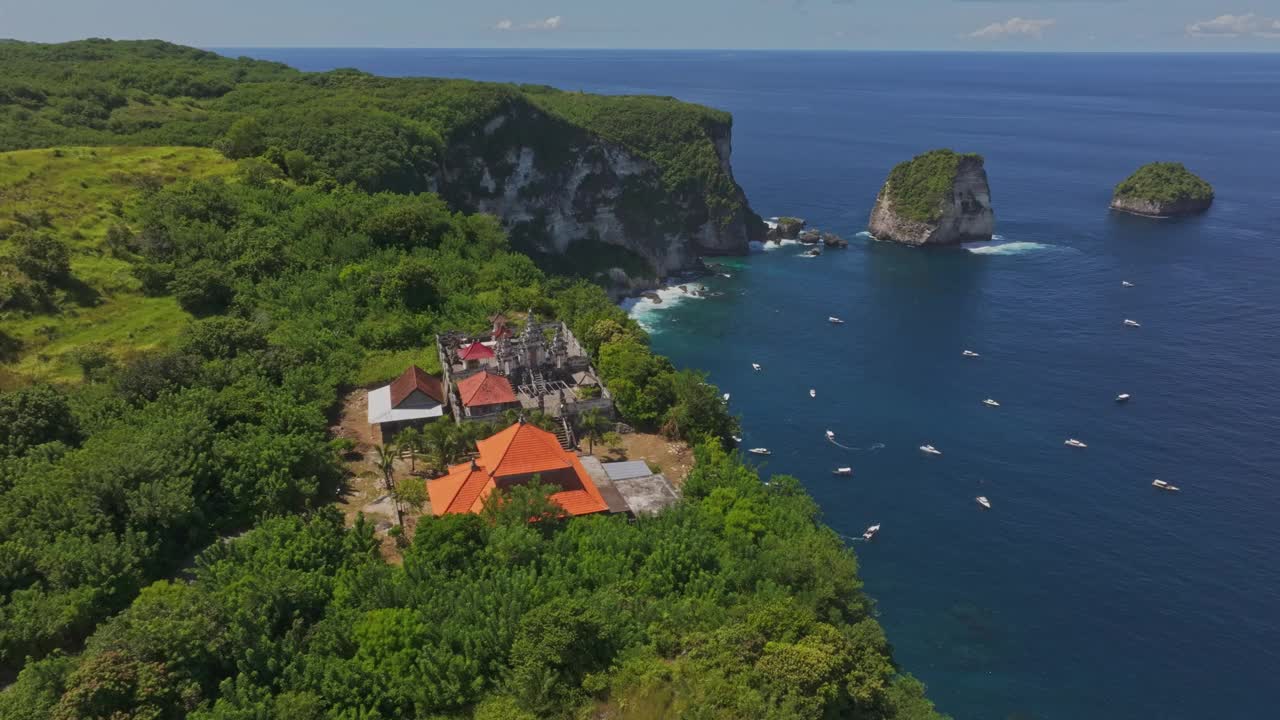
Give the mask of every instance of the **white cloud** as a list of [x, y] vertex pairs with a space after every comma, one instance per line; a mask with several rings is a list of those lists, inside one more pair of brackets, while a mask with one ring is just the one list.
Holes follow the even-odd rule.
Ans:
[[540, 20], [536, 20], [521, 24], [516, 24], [510, 19], [505, 18], [498, 21], [493, 27], [494, 30], [501, 31], [552, 31], [560, 29], [563, 25], [563, 20], [562, 16], [553, 16]]
[[1199, 21], [1189, 24], [1186, 28], [1186, 34], [1191, 37], [1219, 37], [1224, 38], [1247, 37], [1280, 38], [1280, 19], [1264, 17], [1251, 13], [1240, 15], [1225, 14], [1210, 20]]
[[1013, 17], [1006, 21], [994, 23], [970, 33], [968, 37], [976, 39], [1001, 39], [1021, 36], [1039, 39], [1043, 36], [1044, 30], [1056, 23], [1056, 19], [1026, 19], [1018, 17]]

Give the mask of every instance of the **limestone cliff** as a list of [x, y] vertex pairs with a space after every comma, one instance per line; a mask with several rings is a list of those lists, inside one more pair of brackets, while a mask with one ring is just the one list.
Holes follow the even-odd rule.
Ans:
[[962, 155], [949, 150], [935, 150], [897, 165], [880, 191], [870, 217], [868, 231], [877, 239], [913, 245], [946, 245], [969, 241], [990, 240], [994, 230], [994, 213], [990, 201], [990, 190], [982, 156]]
[[[699, 141], [712, 143], [726, 202], [711, 202], [708, 190], [688, 181], [674, 188], [659, 163], [641, 152], [527, 102], [510, 102], [484, 120], [449, 139], [441, 167], [433, 179], [433, 188], [457, 207], [494, 214], [506, 225], [517, 248], [535, 253], [562, 254], [572, 250], [598, 257], [593, 243], [605, 243], [642, 259], [655, 277], [697, 267], [699, 256], [746, 254], [749, 241], [763, 239], [764, 225], [749, 207], [741, 188], [733, 181], [730, 163], [731, 131], [728, 124], [712, 125]], [[626, 269], [633, 279], [639, 274], [634, 267]], [[609, 263], [591, 270], [608, 272]]]

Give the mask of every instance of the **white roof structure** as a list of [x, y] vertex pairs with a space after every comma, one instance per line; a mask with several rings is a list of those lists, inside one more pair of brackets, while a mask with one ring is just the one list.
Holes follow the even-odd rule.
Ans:
[[391, 404], [391, 386], [387, 385], [368, 392], [368, 420], [370, 424], [374, 424], [438, 418], [442, 416], [444, 412], [443, 406], [437, 403], [432, 407], [417, 407], [393, 408]]

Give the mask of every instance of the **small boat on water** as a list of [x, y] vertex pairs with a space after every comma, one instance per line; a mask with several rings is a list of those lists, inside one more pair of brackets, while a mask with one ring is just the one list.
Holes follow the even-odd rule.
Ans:
[[1128, 281], [1122, 281], [1122, 287], [1134, 287], [1134, 284]]
[[1160, 490], [1171, 492], [1179, 492], [1181, 488], [1170, 484], [1162, 480], [1157, 479], [1152, 481], [1152, 486]]
[[753, 448], [749, 450], [750, 453], [758, 455], [771, 455], [771, 451], [766, 448]]
[[983, 400], [983, 404], [993, 407], [999, 407], [1000, 403], [993, 399], [989, 398]]
[[845, 321], [837, 317], [833, 316], [829, 316], [828, 319], [829, 323], [834, 324], [844, 324]]
[[729, 273], [720, 272], [719, 275], [724, 278], [730, 278], [733, 276]]
[[730, 402], [731, 396], [731, 394], [727, 392], [723, 394], [723, 401], [726, 403]]
[[1064, 444], [1071, 447], [1080, 448], [1087, 448], [1087, 445], [1083, 442], [1074, 438], [1070, 438], [1066, 440], [1065, 439]]
[[879, 531], [882, 526], [879, 524], [870, 525], [863, 534], [863, 538], [868, 541], [873, 539]]
[[1126, 393], [1122, 393], [1116, 396], [1115, 401], [1119, 403], [1127, 402], [1131, 398], [1130, 394]]
[[835, 433], [828, 429], [826, 432], [826, 440], [834, 442], [835, 438]]
[[919, 449], [923, 452], [927, 454], [938, 455], [942, 455], [941, 451], [937, 449], [930, 444], [920, 445]]
[[762, 369], [760, 364], [756, 363], [752, 363], [752, 368], [753, 370], [758, 372]]
[[816, 390], [812, 388], [809, 391], [809, 396], [812, 398], [816, 398]]
[[991, 504], [987, 497], [983, 496], [979, 496], [975, 498], [977, 503], [985, 509], [991, 509]]
[[962, 356], [974, 358], [980, 357], [979, 353], [975, 352], [971, 350], [966, 349], [962, 351]]
[[1133, 327], [1138, 328], [1136, 327], [1141, 327], [1140, 323], [1131, 319], [1125, 319], [1122, 323], [1126, 326]]
[[852, 476], [852, 467], [841, 467], [833, 470], [833, 475], [842, 476]]

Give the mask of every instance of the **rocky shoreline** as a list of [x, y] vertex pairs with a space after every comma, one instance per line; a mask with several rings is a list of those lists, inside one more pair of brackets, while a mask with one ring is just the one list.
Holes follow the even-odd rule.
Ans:
[[780, 243], [785, 240], [793, 240], [802, 244], [811, 245], [822, 245], [829, 248], [847, 248], [849, 243], [837, 234], [807, 227], [807, 221], [801, 218], [785, 216], [770, 218], [765, 221], [767, 229], [765, 243]]

